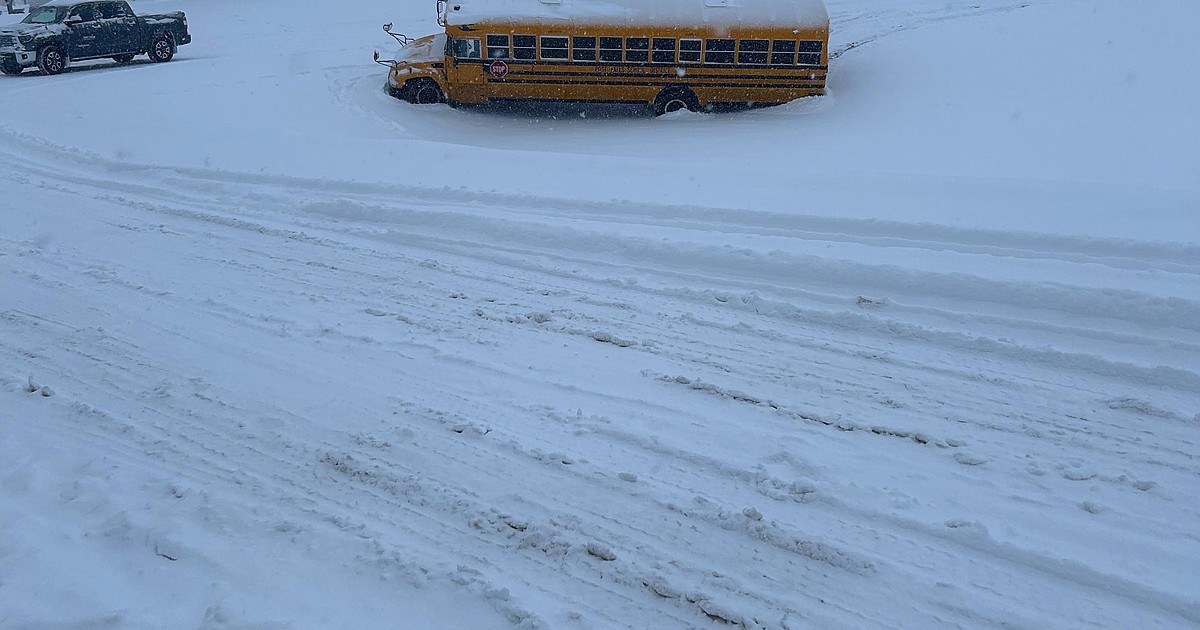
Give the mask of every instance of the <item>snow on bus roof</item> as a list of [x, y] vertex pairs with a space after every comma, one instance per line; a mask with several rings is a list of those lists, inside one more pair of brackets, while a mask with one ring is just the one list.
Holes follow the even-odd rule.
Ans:
[[449, 0], [444, 15], [447, 25], [461, 25], [485, 22], [554, 22], [600, 26], [669, 25], [721, 28], [744, 26], [828, 27], [829, 18], [823, 0]]

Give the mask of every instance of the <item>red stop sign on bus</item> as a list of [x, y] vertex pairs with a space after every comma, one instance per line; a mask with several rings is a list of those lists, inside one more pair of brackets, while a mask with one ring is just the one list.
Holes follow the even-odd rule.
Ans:
[[509, 73], [509, 65], [504, 61], [500, 60], [496, 60], [491, 63], [489, 67], [489, 71], [491, 75], [497, 78], [502, 79]]

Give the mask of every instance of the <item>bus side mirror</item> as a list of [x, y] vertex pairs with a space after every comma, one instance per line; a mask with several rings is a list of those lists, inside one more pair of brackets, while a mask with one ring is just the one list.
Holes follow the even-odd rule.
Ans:
[[385, 23], [382, 28], [386, 33], [390, 33], [392, 28], [392, 24], [390, 23]]

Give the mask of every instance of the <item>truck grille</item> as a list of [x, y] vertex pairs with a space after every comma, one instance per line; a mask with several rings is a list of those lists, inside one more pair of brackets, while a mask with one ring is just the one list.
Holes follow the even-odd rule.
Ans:
[[0, 47], [11, 47], [17, 45], [17, 37], [14, 35], [6, 35], [0, 34]]

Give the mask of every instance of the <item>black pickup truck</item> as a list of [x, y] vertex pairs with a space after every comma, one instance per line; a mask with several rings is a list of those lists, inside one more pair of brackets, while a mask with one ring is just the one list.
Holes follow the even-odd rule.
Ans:
[[127, 63], [139, 54], [147, 54], [152, 61], [163, 62], [172, 60], [178, 46], [191, 42], [186, 16], [182, 12], [137, 16], [125, 0], [107, 0], [66, 2], [57, 0], [32, 9], [21, 23], [0, 28], [0, 71], [9, 75], [18, 75], [26, 68], [36, 65], [44, 75], [58, 74], [67, 68], [72, 60], [111, 58], [120, 63]]

